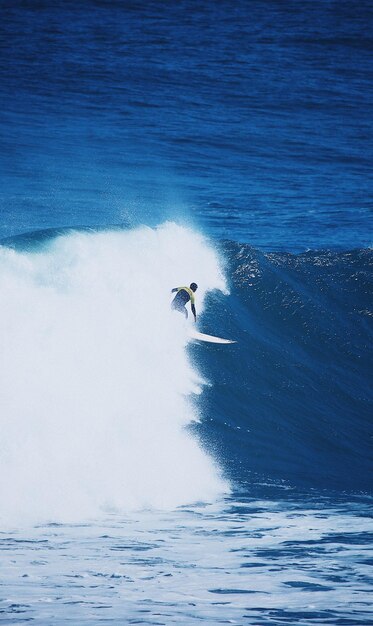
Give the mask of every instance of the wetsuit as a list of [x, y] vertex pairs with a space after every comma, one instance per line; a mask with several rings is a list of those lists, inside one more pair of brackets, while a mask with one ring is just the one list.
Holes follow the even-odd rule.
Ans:
[[191, 305], [191, 309], [193, 314], [196, 320], [196, 315], [194, 293], [189, 287], [183, 286], [185, 287], [179, 287], [172, 289], [172, 293], [177, 292], [171, 304], [171, 306], [173, 309], [183, 313], [187, 319], [188, 317], [188, 312], [186, 306], [190, 299]]

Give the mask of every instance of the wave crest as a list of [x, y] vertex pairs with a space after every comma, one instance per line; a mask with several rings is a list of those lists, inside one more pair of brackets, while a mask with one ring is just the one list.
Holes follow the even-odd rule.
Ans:
[[201, 311], [205, 293], [211, 289], [226, 289], [217, 254], [200, 235], [174, 224], [166, 224], [156, 229], [142, 228], [132, 231], [93, 233], [71, 233], [51, 240], [39, 250], [25, 252], [0, 248], [0, 286], [4, 299], [1, 315], [2, 341], [2, 428], [0, 493], [3, 519], [45, 518], [63, 520], [95, 514], [102, 505], [119, 508], [171, 507], [216, 497], [228, 488], [215, 464], [184, 427], [199, 418], [188, 396], [200, 390], [203, 381], [187, 355], [185, 327], [169, 307], [171, 287], [193, 280], [199, 283], [198, 306]]

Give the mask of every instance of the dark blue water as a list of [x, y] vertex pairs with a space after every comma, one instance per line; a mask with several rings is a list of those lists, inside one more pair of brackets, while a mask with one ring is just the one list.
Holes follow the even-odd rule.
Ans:
[[215, 236], [244, 241], [266, 249], [353, 248], [371, 245], [372, 127], [370, 101], [372, 34], [372, 6], [367, 0], [359, 2], [318, 0], [314, 2], [270, 1], [207, 2], [192, 6], [187, 2], [81, 2], [3, 1], [1, 11], [0, 39], [1, 173], [1, 234], [6, 235], [53, 226], [157, 222], [162, 218], [189, 220]]
[[[371, 307], [373, 288], [373, 258], [370, 250], [347, 252], [310, 252], [299, 255], [259, 252], [247, 245], [228, 242], [222, 247], [229, 260], [231, 291], [228, 307], [224, 297], [211, 294], [204, 324], [216, 328], [216, 334], [232, 336], [238, 340], [238, 346], [212, 348], [206, 357], [206, 346], [199, 348], [198, 356], [204, 361], [206, 375], [215, 382], [214, 387], [205, 391], [206, 411], [213, 419], [215, 444], [221, 453], [223, 449], [233, 477], [241, 481], [245, 477], [252, 482], [254, 476], [289, 481], [292, 486], [343, 490], [370, 491], [372, 486], [372, 393], [370, 379], [373, 366], [371, 348], [373, 337], [372, 311]], [[205, 422], [207, 439], [211, 440], [211, 423]]]
[[[371, 591], [372, 397], [372, 122], [370, 97], [373, 10], [370, 2], [265, 0], [212, 3], [167, 2], [3, 0], [0, 10], [0, 189], [1, 397], [0, 621], [11, 624], [169, 624], [362, 625], [372, 624]], [[169, 342], [167, 291], [179, 281], [196, 280], [199, 330], [238, 341], [230, 346], [191, 343], [185, 351], [178, 334]], [[219, 291], [217, 271], [199, 232], [207, 236], [219, 258], [230, 294]], [[199, 396], [191, 381], [189, 365], [208, 381]], [[199, 419], [181, 429], [186, 401]]]

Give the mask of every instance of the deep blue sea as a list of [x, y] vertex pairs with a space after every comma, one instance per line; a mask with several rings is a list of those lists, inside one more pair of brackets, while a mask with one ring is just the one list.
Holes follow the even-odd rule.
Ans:
[[[372, 162], [372, 4], [366, 0], [251, 0], [190, 2], [106, 0], [1, 0], [0, 19], [0, 624], [53, 626], [234, 624], [240, 626], [368, 626], [372, 623], [372, 317]], [[196, 282], [197, 330], [236, 341], [230, 346], [191, 341], [190, 323], [170, 309], [171, 288]]]

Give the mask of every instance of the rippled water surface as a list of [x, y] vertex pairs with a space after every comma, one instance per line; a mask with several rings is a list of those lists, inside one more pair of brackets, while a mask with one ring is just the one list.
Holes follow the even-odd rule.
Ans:
[[0, 209], [2, 215], [0, 237], [47, 227], [119, 224], [157, 223], [166, 217], [190, 220], [218, 238], [224, 237], [270, 249], [302, 250], [318, 247], [350, 248], [371, 245], [372, 118], [371, 111], [371, 36], [372, 6], [370, 0], [308, 1], [301, 4], [293, 0], [207, 1], [191, 7], [189, 2], [98, 0], [83, 2], [56, 0], [51, 4], [40, 1], [3, 0], [0, 30], [0, 89], [2, 149], [0, 153], [1, 178]]
[[372, 528], [368, 515], [369, 502], [363, 499], [331, 505], [327, 500], [310, 500], [307, 506], [293, 502], [242, 500], [235, 498], [210, 506], [199, 505], [170, 512], [147, 512], [130, 516], [111, 514], [104, 519], [76, 525], [47, 524], [29, 530], [19, 529], [1, 533], [1, 614], [8, 624], [19, 624], [28, 621], [38, 624], [196, 624], [204, 621], [210, 624], [296, 624], [301, 625], [330, 624], [367, 625], [371, 618], [370, 606], [372, 550]]

